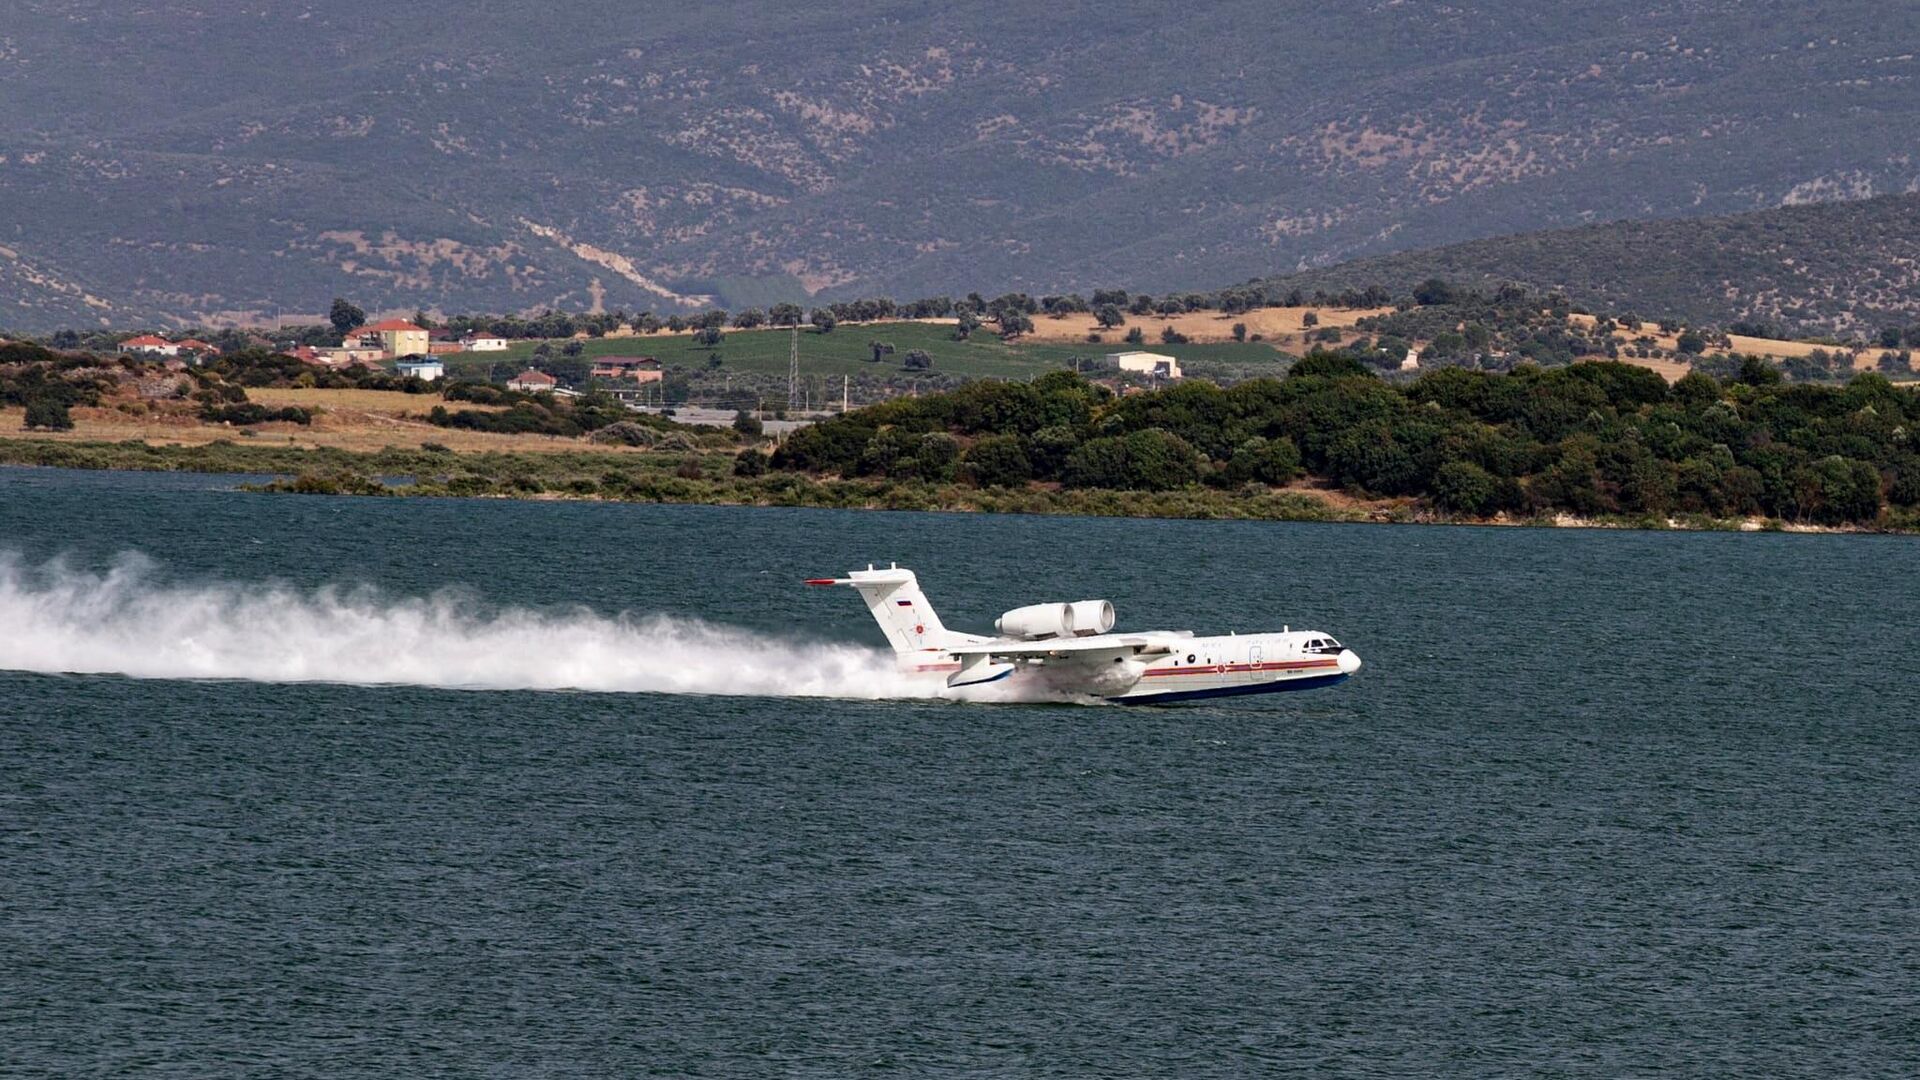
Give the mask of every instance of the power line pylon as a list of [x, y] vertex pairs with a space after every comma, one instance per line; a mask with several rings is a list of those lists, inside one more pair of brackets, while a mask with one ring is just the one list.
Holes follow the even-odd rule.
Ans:
[[799, 411], [801, 404], [800, 395], [798, 329], [797, 324], [792, 330], [790, 341], [788, 407], [790, 411]]

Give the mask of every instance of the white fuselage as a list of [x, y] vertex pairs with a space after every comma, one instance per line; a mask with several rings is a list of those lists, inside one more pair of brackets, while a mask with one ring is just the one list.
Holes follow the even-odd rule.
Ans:
[[[1013, 691], [1033, 686], [1047, 691], [1141, 704], [1310, 689], [1342, 683], [1362, 666], [1359, 657], [1323, 632], [1290, 631], [1278, 633], [1197, 637], [1180, 634], [1162, 634], [1169, 653], [1145, 659], [1123, 659], [1102, 669], [1076, 663], [1031, 662], [1007, 671], [1002, 677]], [[963, 667], [957, 657], [930, 648], [900, 656], [902, 670], [945, 682]], [[987, 679], [979, 685], [998, 687], [999, 680]], [[967, 686], [954, 687], [955, 695], [964, 697]]]

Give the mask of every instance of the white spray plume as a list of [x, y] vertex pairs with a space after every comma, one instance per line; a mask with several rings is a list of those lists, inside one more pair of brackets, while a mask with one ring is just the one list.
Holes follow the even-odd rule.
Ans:
[[877, 699], [942, 697], [940, 680], [915, 679], [896, 671], [892, 654], [863, 647], [783, 640], [741, 629], [662, 615], [609, 618], [584, 610], [550, 613], [512, 608], [490, 612], [449, 592], [425, 598], [394, 598], [366, 588], [299, 589], [279, 584], [171, 584], [160, 581], [150, 559], [124, 555], [104, 574], [76, 570], [59, 561], [31, 569], [16, 555], [0, 554], [0, 669], [50, 673], [113, 673], [137, 677], [428, 686], [466, 689], [573, 690]]

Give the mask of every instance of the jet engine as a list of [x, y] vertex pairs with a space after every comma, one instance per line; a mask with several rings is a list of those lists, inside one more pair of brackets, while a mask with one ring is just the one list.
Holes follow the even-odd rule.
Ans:
[[1109, 632], [1114, 624], [1114, 610], [1111, 603], [1105, 600], [1088, 600], [1070, 603], [1051, 603], [1027, 606], [1005, 612], [994, 624], [1002, 635], [1029, 640], [1095, 635]]

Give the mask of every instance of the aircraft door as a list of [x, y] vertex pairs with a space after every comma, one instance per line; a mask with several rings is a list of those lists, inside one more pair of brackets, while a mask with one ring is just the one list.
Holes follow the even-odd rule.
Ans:
[[1248, 654], [1248, 670], [1245, 675], [1246, 679], [1251, 682], [1261, 681], [1266, 677], [1264, 672], [1259, 670], [1263, 660], [1263, 650], [1259, 644], [1250, 644]]

